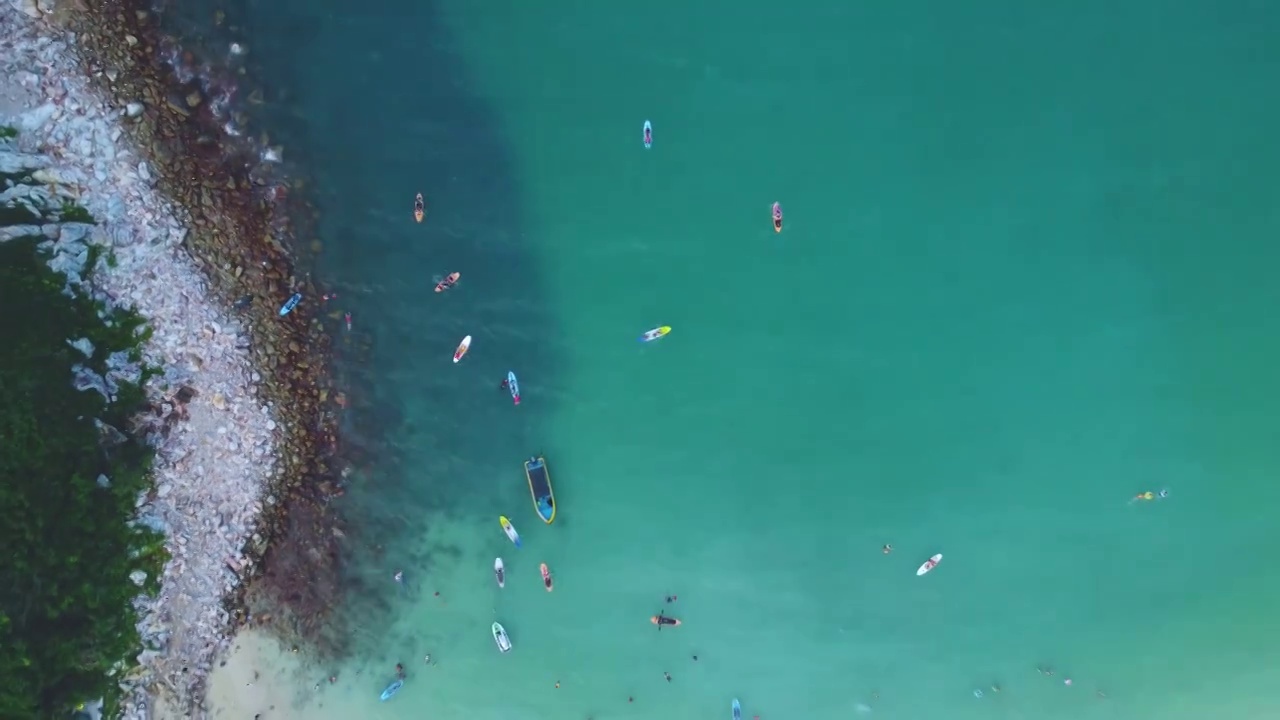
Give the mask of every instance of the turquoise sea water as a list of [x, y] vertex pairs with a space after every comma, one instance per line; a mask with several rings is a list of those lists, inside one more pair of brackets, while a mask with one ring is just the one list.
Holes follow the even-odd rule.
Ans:
[[[349, 435], [378, 453], [349, 491], [359, 655], [317, 694], [300, 678], [297, 711], [318, 718], [726, 718], [734, 696], [750, 718], [1262, 718], [1280, 704], [1280, 672], [1268, 661], [1279, 634], [1280, 576], [1270, 567], [1280, 454], [1274, 409], [1280, 396], [1276, 192], [1280, 14], [1258, 2], [1083, 2], [1061, 10], [1018, 2], [798, 3], [379, 3], [362, 6], [289, 0], [244, 7], [253, 60], [275, 84], [269, 95], [289, 157], [312, 173], [326, 247], [320, 270], [356, 323], [340, 371], [375, 388], [354, 400]], [[520, 464], [534, 451], [547, 454], [561, 512], [551, 528], [536, 520]], [[390, 704], [375, 701], [397, 661], [408, 666], [408, 684]], [[498, 384], [510, 368], [520, 375], [525, 402], [515, 408]], [[510, 630], [516, 650], [500, 656], [488, 634], [495, 618]], [[500, 533], [498, 514], [510, 516], [525, 538], [518, 551]], [[661, 609], [685, 621], [659, 634], [647, 619]], [[644, 346], [635, 337], [655, 325], [673, 325], [671, 336]], [[774, 200], [786, 209], [785, 232], [774, 234], [768, 215]], [[427, 195], [427, 222], [410, 218], [414, 192]], [[450, 270], [464, 277], [448, 294], [430, 290]], [[1164, 488], [1168, 500], [1130, 504], [1133, 494]], [[921, 579], [913, 570], [936, 551], [946, 559]], [[496, 555], [507, 561], [505, 591], [490, 576]], [[475, 341], [461, 364], [449, 359], [465, 334]], [[555, 592], [542, 591], [538, 563], [555, 572]], [[643, 120], [654, 122], [654, 148], [641, 146]]]

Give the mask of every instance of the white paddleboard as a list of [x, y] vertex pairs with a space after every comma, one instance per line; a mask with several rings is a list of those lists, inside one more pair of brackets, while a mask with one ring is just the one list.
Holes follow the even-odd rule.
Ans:
[[458, 363], [467, 352], [470, 346], [473, 337], [467, 334], [455, 351], [453, 358], [454, 364]]
[[917, 576], [921, 576], [929, 572], [936, 567], [943, 557], [943, 554], [936, 554], [918, 568], [917, 572]]
[[503, 560], [499, 557], [494, 560], [494, 572], [497, 583], [500, 588], [505, 588], [505, 577]]
[[501, 652], [506, 653], [512, 649], [512, 644], [503, 626], [499, 622], [494, 622], [492, 626], [492, 633], [496, 643]]

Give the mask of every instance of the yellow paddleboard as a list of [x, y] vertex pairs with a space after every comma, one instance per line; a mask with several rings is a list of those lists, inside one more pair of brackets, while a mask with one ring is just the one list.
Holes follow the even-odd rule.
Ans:
[[500, 516], [499, 521], [504, 532], [516, 547], [521, 547], [521, 539], [516, 530], [509, 520], [504, 516]]
[[664, 336], [670, 332], [672, 328], [669, 326], [663, 326], [649, 330], [646, 332], [639, 338], [641, 342], [649, 342], [655, 340]]

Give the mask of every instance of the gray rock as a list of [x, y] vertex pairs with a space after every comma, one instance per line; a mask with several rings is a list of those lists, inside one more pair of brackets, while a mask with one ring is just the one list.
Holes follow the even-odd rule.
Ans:
[[0, 242], [4, 242], [22, 237], [43, 235], [41, 226], [35, 225], [16, 225], [14, 226], [0, 227]]
[[104, 474], [99, 474], [96, 480], [97, 485], [101, 488], [110, 488], [110, 479]]
[[86, 338], [81, 338], [74, 341], [68, 340], [66, 341], [69, 345], [78, 350], [88, 358], [92, 357], [95, 349], [90, 340]]
[[125, 113], [128, 117], [135, 118], [141, 115], [144, 109], [144, 105], [139, 102], [131, 102], [126, 105]]
[[94, 417], [94, 422], [99, 434], [99, 441], [102, 446], [110, 448], [126, 442], [128, 438], [116, 428]]
[[39, 18], [41, 14], [38, 2], [37, 0], [11, 0], [11, 5], [16, 9], [22, 12], [32, 18]]
[[73, 387], [79, 391], [96, 390], [109, 400], [118, 389], [109, 379], [99, 375], [83, 365], [78, 364], [73, 367]]
[[146, 572], [141, 570], [135, 570], [130, 573], [129, 578], [135, 585], [142, 586], [148, 577]]
[[34, 132], [40, 129], [58, 114], [58, 107], [52, 103], [45, 103], [18, 116], [13, 124], [22, 132]]

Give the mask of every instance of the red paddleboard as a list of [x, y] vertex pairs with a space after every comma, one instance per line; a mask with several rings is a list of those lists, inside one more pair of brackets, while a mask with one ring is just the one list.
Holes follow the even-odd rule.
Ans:
[[544, 584], [545, 589], [550, 593], [553, 589], [553, 582], [546, 563], [541, 563], [540, 569]]
[[454, 272], [450, 274], [443, 280], [435, 286], [435, 292], [440, 293], [446, 290], [454, 284], [460, 279], [460, 272]]

